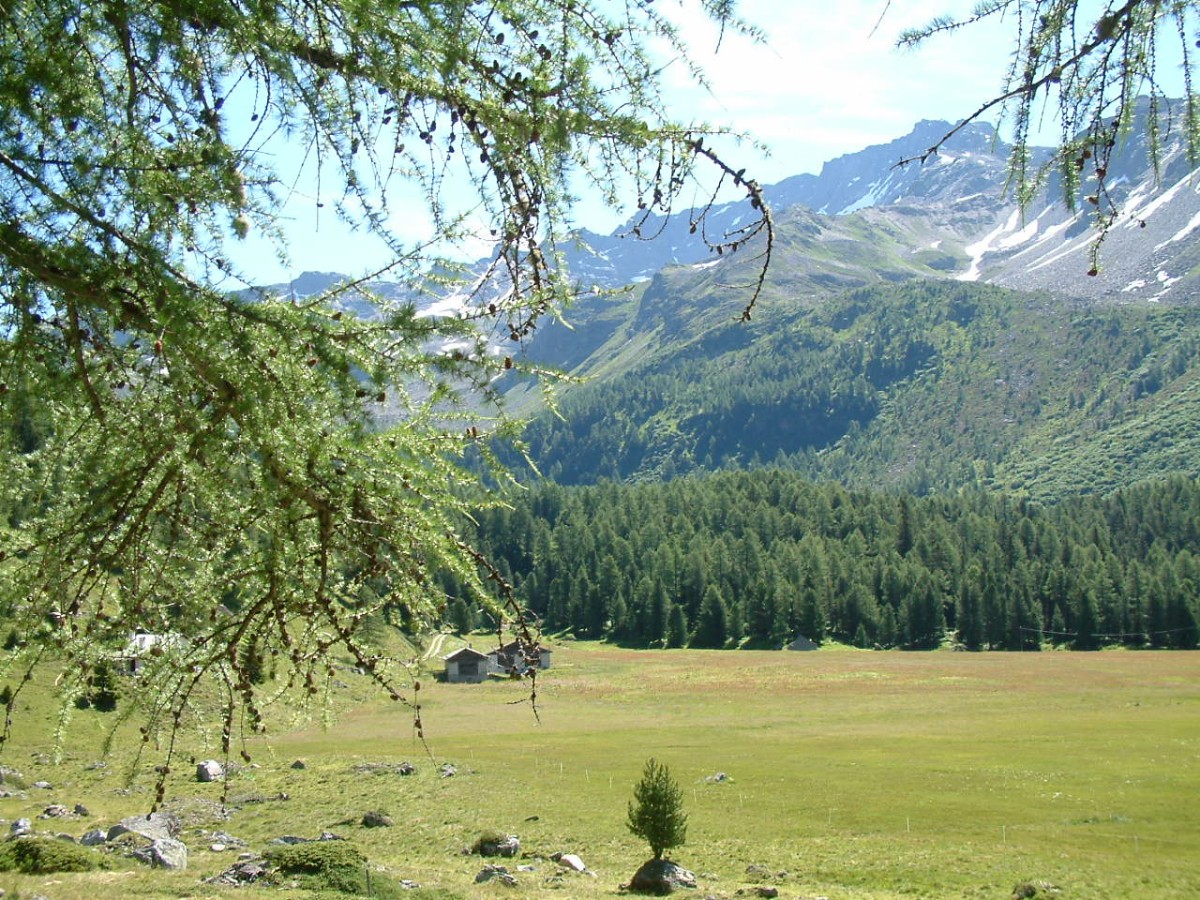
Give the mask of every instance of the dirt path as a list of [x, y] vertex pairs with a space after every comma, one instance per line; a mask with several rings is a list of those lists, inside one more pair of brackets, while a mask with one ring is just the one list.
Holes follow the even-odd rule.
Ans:
[[444, 633], [439, 633], [433, 637], [428, 646], [422, 655], [422, 660], [429, 660], [442, 655], [442, 650], [449, 636]]

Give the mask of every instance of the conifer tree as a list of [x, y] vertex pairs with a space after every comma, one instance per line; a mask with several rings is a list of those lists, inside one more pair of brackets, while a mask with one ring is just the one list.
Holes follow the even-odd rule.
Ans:
[[687, 816], [683, 808], [682, 791], [665, 764], [658, 763], [656, 759], [650, 758], [645, 765], [642, 778], [634, 789], [634, 798], [628, 805], [627, 826], [634, 835], [643, 838], [649, 843], [654, 859], [661, 859], [664, 852], [683, 844], [686, 838]]
[[[465, 463], [502, 425], [475, 412], [494, 395], [496, 379], [523, 365], [517, 353], [495, 353], [488, 336], [501, 333], [515, 348], [576, 289], [561, 257], [575, 191], [589, 182], [603, 199], [639, 205], [638, 221], [671, 213], [677, 198], [734, 183], [761, 216], [727, 237], [699, 228], [723, 254], [752, 242], [758, 254], [769, 250], [772, 224], [757, 182], [720, 157], [714, 138], [725, 130], [674, 119], [661, 98], [657, 50], [688, 58], [676, 24], [653, 1], [517, 0], [366, 4], [335, 0], [78, 3], [65, 0], [10, 0], [0, 11], [0, 471], [0, 506], [11, 518], [0, 529], [0, 607], [29, 622], [54, 623], [31, 634], [15, 665], [61, 664], [65, 697], [136, 628], [181, 634], [176, 664], [149, 667], [134, 689], [147, 692], [147, 735], [187, 720], [204, 695], [219, 708], [200, 717], [229, 750], [240, 722], [260, 729], [259, 697], [237, 647], [248, 633], [287, 668], [286, 679], [310, 697], [320, 696], [331, 652], [343, 652], [398, 700], [405, 675], [362, 640], [364, 624], [388, 607], [413, 628], [430, 627], [441, 615], [434, 573], [450, 571], [472, 603], [517, 622], [509, 580], [459, 534], [466, 514], [480, 506], [478, 469]], [[243, 242], [261, 236], [266, 253], [287, 257], [283, 221], [302, 203], [308, 181], [320, 192], [307, 209], [376, 237], [392, 260], [319, 295], [301, 298], [263, 292], [235, 262]], [[444, 250], [476, 230], [486, 220], [496, 248], [479, 290], [457, 283]], [[397, 282], [411, 298], [460, 288], [470, 302], [454, 315], [418, 316], [412, 301], [389, 300], [366, 289], [377, 278]], [[725, 0], [693, 0], [688, 10], [753, 36]], [[428, 220], [432, 244], [403, 242], [390, 225], [402, 201], [406, 220]], [[358, 590], [367, 582], [388, 586], [374, 601]], [[762, 280], [737, 301], [749, 311]], [[466, 207], [446, 185], [466, 187]]]

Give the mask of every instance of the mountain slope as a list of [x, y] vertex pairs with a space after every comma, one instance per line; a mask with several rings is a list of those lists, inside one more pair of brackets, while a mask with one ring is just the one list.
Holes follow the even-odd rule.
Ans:
[[1092, 311], [1064, 304], [1047, 294], [1020, 294], [987, 286], [924, 279], [899, 285], [879, 284], [846, 292], [819, 304], [745, 325], [728, 321], [690, 342], [569, 393], [562, 400], [563, 419], [539, 419], [528, 432], [529, 449], [544, 473], [560, 483], [586, 483], [601, 478], [652, 480], [693, 472], [771, 463], [854, 486], [889, 486], [917, 492], [971, 485], [1002, 487], [1047, 496], [1109, 489], [1166, 471], [1200, 472], [1200, 358], [1200, 308], [1121, 307]]

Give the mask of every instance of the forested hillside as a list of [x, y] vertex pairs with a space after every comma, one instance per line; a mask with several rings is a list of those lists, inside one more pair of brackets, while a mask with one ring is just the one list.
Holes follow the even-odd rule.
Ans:
[[967, 487], [1019, 490], [1043, 500], [1114, 489], [1173, 472], [1200, 474], [1200, 310], [1186, 305], [1097, 306], [962, 282], [925, 280], [870, 286], [837, 294], [821, 304], [776, 304], [751, 323], [721, 322], [703, 334], [687, 333], [685, 311], [660, 310], [651, 330], [657, 348], [618, 372], [569, 390], [561, 401], [562, 417], [544, 416], [533, 423], [525, 438], [540, 471], [561, 484], [581, 484], [603, 479], [646, 481], [693, 473], [768, 464], [794, 470], [813, 480], [831, 479], [852, 486], [885, 486], [917, 494]]
[[[550, 484], [514, 498], [512, 508], [487, 511], [479, 517], [479, 541], [549, 631], [568, 630], [579, 637], [611, 639], [637, 646], [780, 647], [801, 635], [817, 641], [831, 638], [865, 647], [933, 648], [951, 640], [968, 649], [1035, 650], [1046, 644], [1089, 650], [1106, 645], [1193, 648], [1199, 643], [1197, 589], [1200, 584], [1200, 484], [1182, 475], [1123, 489], [1107, 497], [1079, 496], [1050, 506], [994, 492], [964, 492], [919, 498], [878, 492], [855, 492], [831, 483], [814, 484], [798, 473], [761, 469], [648, 484], [567, 488]], [[454, 601], [447, 616], [463, 630], [480, 624], [465, 603]]]

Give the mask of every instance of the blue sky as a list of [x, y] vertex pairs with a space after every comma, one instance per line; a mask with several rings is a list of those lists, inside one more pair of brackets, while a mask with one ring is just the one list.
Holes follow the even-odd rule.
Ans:
[[[766, 31], [766, 45], [726, 32], [717, 53], [717, 29], [696, 13], [681, 22], [683, 35], [710, 79], [710, 92], [691, 84], [682, 65], [669, 65], [664, 72], [664, 86], [676, 118], [730, 126], [769, 148], [769, 155], [746, 143], [727, 152], [765, 185], [802, 172], [819, 172], [823, 161], [904, 135], [918, 119], [958, 120], [972, 112], [999, 89], [1011, 49], [1012, 29], [999, 22], [941, 38], [916, 51], [897, 51], [894, 39], [904, 27], [924, 24], [937, 14], [968, 12], [974, 0], [890, 2], [886, 0], [828, 0], [822, 3], [775, 0], [741, 0], [738, 13]], [[339, 226], [329, 209], [319, 215], [314, 198], [301, 192], [288, 215], [287, 229], [292, 262], [289, 270], [277, 264], [267, 248], [253, 238], [238, 249], [234, 257], [258, 283], [284, 280], [308, 269], [359, 274], [383, 258], [381, 248]], [[603, 211], [596, 203], [583, 203], [578, 212], [578, 223], [597, 231], [609, 231], [623, 221], [623, 214]], [[406, 239], [417, 240], [428, 231], [426, 224], [397, 205], [390, 224]], [[664, 0], [659, 9], [671, 15], [696, 4]], [[461, 250], [467, 256], [485, 251], [482, 243]]]

